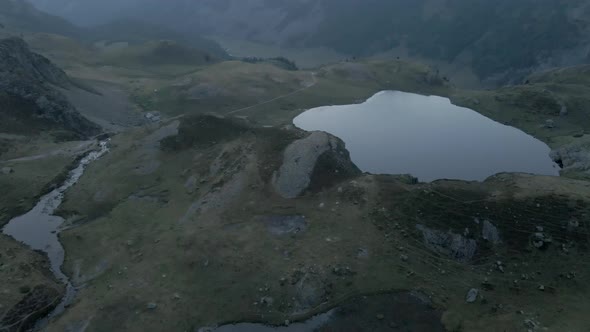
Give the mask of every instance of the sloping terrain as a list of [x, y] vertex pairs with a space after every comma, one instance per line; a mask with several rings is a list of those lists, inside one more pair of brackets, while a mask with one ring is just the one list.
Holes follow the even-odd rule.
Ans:
[[[590, 188], [587, 182], [548, 177], [508, 174], [495, 176], [484, 182], [441, 181], [430, 184], [415, 184], [411, 177], [362, 175], [343, 172], [336, 159], [325, 156], [314, 160], [313, 151], [328, 151], [310, 134], [287, 128], [262, 128], [215, 117], [188, 117], [145, 130], [128, 132], [115, 138], [113, 152], [90, 167], [82, 181], [68, 194], [62, 212], [76, 225], [61, 236], [69, 255], [65, 267], [77, 285], [85, 285], [73, 306], [49, 327], [51, 332], [85, 325], [88, 332], [115, 329], [148, 331], [196, 329], [225, 322], [260, 321], [281, 324], [328, 310], [358, 295], [416, 288], [444, 313], [442, 320], [448, 330], [480, 331], [517, 330], [529, 326], [578, 330], [583, 329], [588, 272], [583, 259], [588, 245], [586, 228]], [[306, 187], [292, 199], [281, 196], [285, 186], [275, 184], [288, 168], [305, 175], [310, 168], [305, 160], [312, 160], [310, 179], [321, 186]], [[287, 177], [281, 181], [299, 189], [301, 177]], [[292, 153], [301, 154], [301, 163], [294, 166], [290, 163]], [[465, 296], [472, 288], [478, 291], [466, 304]], [[413, 324], [390, 319], [386, 324]]]
[[[52, 15], [39, 10], [26, 0], [0, 0], [0, 37], [15, 35], [19, 36], [33, 34], [49, 34], [53, 36], [67, 37], [87, 46], [91, 45], [96, 42], [105, 42], [109, 43], [124, 42], [134, 44], [142, 44], [154, 40], [172, 40], [190, 47], [200, 49], [209, 53], [216, 57], [227, 57], [225, 51], [215, 42], [195, 33], [185, 34], [152, 23], [148, 23], [143, 20], [124, 18], [116, 20], [108, 20], [96, 26], [90, 27], [75, 25], [58, 16]], [[45, 41], [48, 51], [64, 51], [59, 45], [52, 45]], [[60, 11], [56, 14], [63, 14], [65, 11]], [[84, 11], [85, 16], [91, 11]], [[38, 42], [43, 43], [43, 39]], [[93, 14], [98, 13], [94, 10]]]
[[[103, 15], [144, 18], [172, 27], [181, 32], [199, 32], [230, 38], [301, 47], [327, 47], [350, 56], [368, 56], [392, 50], [396, 55], [423, 58], [430, 61], [470, 68], [486, 84], [516, 82], [534, 70], [556, 66], [575, 65], [589, 62], [590, 1], [586, 0], [562, 1], [545, 1], [526, 0], [520, 1], [422, 0], [409, 2], [402, 0], [322, 0], [318, 1], [300, 0], [296, 1], [236, 0], [225, 1], [207, 0], [196, 2], [172, 1], [172, 5], [163, 5], [158, 1], [146, 1], [126, 0], [97, 9]], [[40, 7], [73, 19], [85, 17], [83, 10], [92, 1], [66, 0], [51, 2], [35, 0]]]
[[53, 33], [72, 37], [79, 36], [80, 30], [74, 25], [62, 18], [39, 11], [27, 1], [17, 0], [0, 0], [0, 22], [3, 26], [0, 30], [7, 29], [17, 32], [28, 31], [41, 31], [47, 33]]
[[0, 234], [0, 247], [2, 251], [0, 258], [0, 277], [2, 281], [2, 297], [0, 301], [0, 331], [23, 331], [32, 327], [37, 320], [45, 316], [59, 301], [63, 293], [63, 287], [54, 279], [49, 271], [49, 264], [43, 255], [32, 251], [3, 234]]
[[[430, 66], [400, 59], [343, 61], [311, 70], [289, 70], [264, 62], [206, 60], [205, 53], [178, 42], [105, 40], [89, 45], [58, 34], [27, 33], [26, 38], [68, 65], [66, 74], [13, 38], [1, 41], [0, 85], [6, 90], [1, 119], [0, 140], [0, 224], [29, 209], [39, 196], [63, 180], [68, 166], [97, 145], [94, 141], [55, 142], [54, 130], [82, 128], [72, 105], [84, 115], [111, 131], [110, 152], [88, 166], [82, 179], [67, 191], [58, 213], [67, 219], [59, 238], [67, 252], [63, 270], [79, 292], [63, 314], [49, 320], [46, 331], [210, 331], [209, 327], [238, 322], [256, 322], [286, 326], [334, 308], [333, 315], [320, 331], [351, 329], [378, 331], [586, 331], [590, 270], [586, 260], [589, 248], [588, 224], [590, 211], [589, 72], [587, 65], [532, 74], [517, 85], [491, 90], [465, 90], [454, 87], [442, 71]], [[420, 183], [409, 175], [364, 175], [351, 161], [343, 141], [329, 134], [295, 129], [291, 120], [306, 109], [318, 106], [361, 102], [378, 91], [388, 89], [444, 96], [493, 119], [519, 128], [551, 145], [553, 157], [564, 165], [561, 178], [519, 174], [497, 174], [483, 182], [443, 181]], [[42, 256], [0, 236], [0, 293], [0, 330], [38, 318], [64, 290], [51, 277]], [[228, 15], [248, 5], [251, 13], [262, 4], [268, 5], [260, 17], [281, 13], [265, 24], [284, 22], [285, 29], [312, 4], [333, 5], [337, 2], [248, 0], [207, 2], [212, 13], [228, 11]], [[69, 116], [49, 111], [45, 117], [38, 99], [44, 96]], [[414, 9], [435, 20], [436, 7], [427, 13], [417, 1]], [[288, 4], [301, 9], [292, 16], [284, 14]], [[497, 9], [516, 8], [507, 2], [499, 2]], [[339, 1], [343, 11], [356, 1]], [[359, 32], [372, 31], [361, 23]], [[173, 15], [173, 5], [162, 16]], [[146, 13], [155, 8], [144, 2]], [[451, 51], [441, 47], [439, 57]], [[445, 45], [446, 38], [431, 36]], [[364, 40], [373, 47], [380, 41]], [[443, 3], [428, 0], [429, 7]], [[78, 135], [56, 136], [70, 140]], [[376, 15], [375, 23], [387, 21]]]
[[121, 66], [145, 68], [150, 66], [171, 65], [175, 65], [196, 66], [212, 64], [218, 61], [218, 58], [211, 54], [200, 50], [188, 47], [173, 41], [162, 40], [147, 42], [143, 44], [125, 46], [108, 50], [108, 46], [105, 46], [106, 50], [103, 53], [100, 62], [107, 64], [115, 64]]
[[95, 125], [81, 116], [62, 94], [58, 91], [57, 87], [67, 88], [73, 85], [64, 72], [55, 66], [47, 59], [30, 51], [24, 41], [18, 38], [0, 39], [0, 102], [3, 106], [0, 110], [0, 131], [19, 134], [39, 132], [44, 130], [57, 129], [67, 130], [81, 137], [93, 136], [99, 132], [99, 128]]

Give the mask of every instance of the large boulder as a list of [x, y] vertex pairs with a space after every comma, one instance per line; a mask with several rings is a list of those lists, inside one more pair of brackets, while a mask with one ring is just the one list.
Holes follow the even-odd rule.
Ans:
[[425, 246], [430, 250], [439, 254], [460, 262], [466, 263], [472, 260], [476, 253], [477, 249], [477, 244], [476, 240], [467, 238], [463, 236], [450, 231], [446, 232], [429, 228], [423, 225], [416, 225], [416, 229], [422, 233]]
[[0, 174], [1, 173], [5, 175], [7, 175], [12, 173], [15, 171], [10, 167], [2, 167]]
[[5, 312], [0, 319], [0, 330], [5, 331], [29, 331], [34, 325], [35, 321], [50, 313], [52, 309], [58, 305], [60, 300], [63, 295], [59, 290], [45, 285], [38, 285], [31, 290], [23, 297], [21, 301]]
[[488, 220], [484, 220], [482, 230], [482, 238], [487, 241], [491, 244], [495, 246], [501, 244], [502, 242], [498, 228], [491, 222]]
[[568, 172], [577, 172], [590, 173], [590, 139], [584, 138], [570, 144], [559, 147], [551, 152], [551, 158], [562, 166], [563, 171]]
[[323, 186], [328, 186], [338, 181], [360, 174], [361, 172], [350, 160], [349, 154], [341, 140], [324, 132], [312, 132], [309, 136], [291, 143], [284, 152], [282, 165], [273, 177], [272, 183], [276, 191], [285, 198], [294, 198], [299, 196], [308, 189], [319, 189]]

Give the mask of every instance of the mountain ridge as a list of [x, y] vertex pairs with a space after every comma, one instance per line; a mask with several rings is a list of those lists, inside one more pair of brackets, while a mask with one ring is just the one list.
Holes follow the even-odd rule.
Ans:
[[[549, 0], [535, 1], [530, 0], [516, 1], [417, 0], [410, 3], [400, 0], [321, 0], [275, 1], [261, 0], [189, 1], [175, 0], [163, 6], [157, 1], [144, 1], [139, 6], [136, 0], [120, 2], [111, 15], [145, 18], [184, 32], [193, 31], [230, 38], [243, 39], [291, 47], [310, 47], [325, 46], [351, 56], [369, 56], [390, 51], [399, 56], [420, 57], [434, 61], [470, 66], [481, 80], [494, 84], [516, 83], [537, 69], [590, 63], [590, 19], [590, 0], [558, 1]], [[87, 1], [62, 0], [52, 5], [47, 1], [33, 0], [42, 8], [56, 12], [62, 11], [67, 18], [79, 17]], [[110, 7], [104, 6], [102, 15], [110, 15], [105, 10]]]

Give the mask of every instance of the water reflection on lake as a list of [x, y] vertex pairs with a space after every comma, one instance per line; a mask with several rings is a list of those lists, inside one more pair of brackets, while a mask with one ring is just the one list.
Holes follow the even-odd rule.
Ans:
[[519, 172], [559, 176], [559, 168], [549, 157], [550, 148], [544, 143], [518, 129], [493, 121], [472, 110], [454, 105], [446, 97], [426, 96], [395, 91], [382, 91], [361, 104], [321, 107], [308, 110], [293, 120], [297, 127], [310, 131], [319, 130], [328, 132], [342, 139], [350, 152], [353, 162], [364, 171], [376, 174], [411, 174], [421, 181], [432, 181], [438, 179], [482, 180], [499, 172]]

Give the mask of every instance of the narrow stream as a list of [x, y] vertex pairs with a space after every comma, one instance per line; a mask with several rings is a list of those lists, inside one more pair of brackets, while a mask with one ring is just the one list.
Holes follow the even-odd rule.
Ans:
[[35, 250], [39, 250], [47, 254], [50, 262], [50, 268], [55, 277], [66, 285], [66, 294], [60, 303], [48, 316], [37, 323], [37, 327], [42, 326], [51, 318], [60, 315], [72, 301], [76, 293], [76, 289], [61, 269], [65, 256], [64, 248], [59, 241], [58, 234], [64, 219], [53, 214], [63, 201], [65, 191], [71, 187], [80, 179], [88, 165], [108, 152], [108, 141], [101, 141], [97, 150], [91, 152], [83, 158], [75, 169], [71, 170], [65, 182], [59, 187], [42, 197], [35, 207], [25, 214], [14, 218], [4, 227], [3, 233], [27, 245]]

